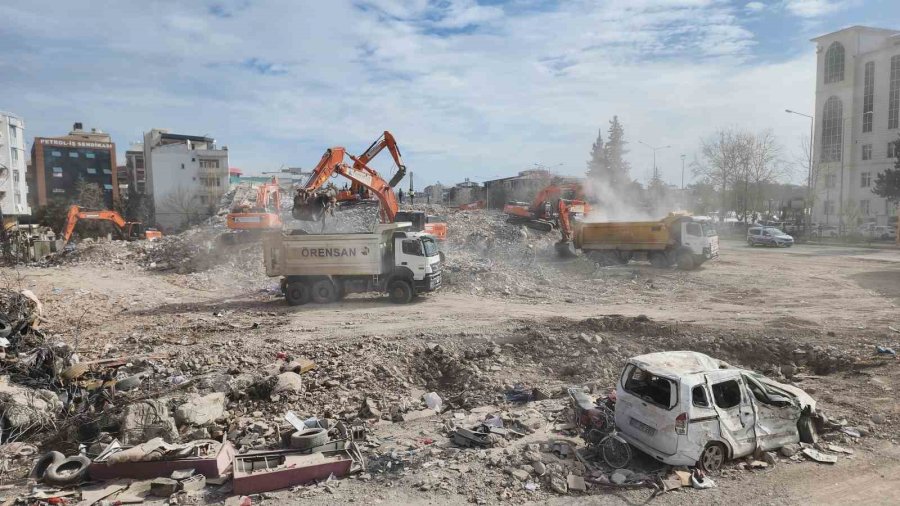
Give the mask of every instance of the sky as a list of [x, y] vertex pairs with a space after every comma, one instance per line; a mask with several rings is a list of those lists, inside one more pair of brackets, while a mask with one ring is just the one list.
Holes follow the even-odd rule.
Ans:
[[[900, 3], [896, 0], [334, 0], [60, 1], [32, 0], [28, 2], [0, 1], [0, 108], [23, 116], [30, 145], [32, 137], [64, 135], [75, 121], [111, 133], [120, 156], [150, 128], [167, 128], [170, 132], [211, 136], [229, 148], [230, 164], [251, 175], [286, 167], [313, 167], [328, 146], [344, 146], [357, 155], [386, 129], [395, 135], [418, 188], [437, 181], [448, 184], [505, 177], [529, 168], [546, 167], [563, 174], [582, 175], [596, 136], [616, 114], [625, 127], [633, 178], [646, 183], [652, 173], [653, 151], [638, 141], [654, 146], [673, 146], [656, 152], [662, 179], [680, 185], [682, 153], [690, 164], [701, 140], [721, 128], [773, 129], [788, 161], [798, 156], [801, 135], [808, 135], [809, 120], [783, 112], [787, 108], [812, 114], [815, 79], [815, 48], [809, 38], [857, 24], [900, 30]], [[386, 153], [373, 165], [388, 174], [392, 165]]]

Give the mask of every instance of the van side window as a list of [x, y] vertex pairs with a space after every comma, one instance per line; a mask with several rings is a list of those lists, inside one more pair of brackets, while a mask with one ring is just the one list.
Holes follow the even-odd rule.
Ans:
[[692, 401], [695, 406], [706, 407], [710, 407], [708, 399], [706, 393], [706, 391], [702, 385], [697, 385], [692, 390]]
[[420, 241], [413, 239], [407, 239], [402, 241], [402, 250], [404, 254], [414, 255], [418, 256], [422, 256], [420, 245]]
[[739, 383], [735, 380], [727, 381], [712, 385], [712, 391], [715, 403], [719, 408], [728, 409], [739, 405], [741, 401], [741, 392]]
[[677, 404], [677, 390], [673, 381], [666, 378], [654, 375], [631, 364], [626, 367], [624, 373], [623, 386], [626, 391], [646, 401], [664, 408], [670, 409]]

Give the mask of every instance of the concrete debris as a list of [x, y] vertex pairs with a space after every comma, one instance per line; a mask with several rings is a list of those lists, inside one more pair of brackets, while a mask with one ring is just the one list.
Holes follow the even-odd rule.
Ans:
[[209, 424], [224, 416], [226, 398], [224, 393], [218, 392], [214, 392], [204, 396], [196, 396], [191, 398], [186, 402], [180, 405], [175, 412], [175, 420], [178, 425], [187, 425], [200, 426]]

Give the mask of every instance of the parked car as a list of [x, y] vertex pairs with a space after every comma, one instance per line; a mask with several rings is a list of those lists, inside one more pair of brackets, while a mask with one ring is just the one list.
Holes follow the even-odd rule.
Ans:
[[620, 436], [630, 444], [665, 464], [690, 466], [699, 465], [706, 471], [717, 471], [726, 460], [738, 458], [751, 454], [758, 448], [768, 451], [799, 442], [815, 443], [816, 435], [813, 419], [816, 415], [816, 402], [799, 388], [777, 382], [752, 371], [736, 368], [704, 354], [690, 351], [652, 353], [631, 358], [626, 363], [616, 387], [615, 421]]
[[747, 242], [749, 246], [763, 245], [781, 247], [791, 247], [794, 242], [794, 238], [777, 228], [773, 227], [768, 227], [754, 226], [747, 229]]
[[871, 228], [870, 237], [875, 239], [886, 240], [895, 240], [897, 236], [897, 232], [894, 227], [882, 226], [876, 226]]
[[812, 235], [819, 238], [837, 237], [840, 235], [839, 228], [835, 226], [825, 225], [814, 225]]

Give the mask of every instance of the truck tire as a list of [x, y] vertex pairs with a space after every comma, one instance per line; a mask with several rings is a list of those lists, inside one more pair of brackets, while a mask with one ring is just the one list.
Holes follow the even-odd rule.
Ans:
[[57, 451], [50, 451], [39, 458], [34, 465], [34, 466], [30, 473], [29, 477], [42, 482], [48, 468], [61, 464], [65, 460], [65, 456], [61, 453]]
[[285, 298], [289, 305], [293, 306], [307, 304], [310, 300], [310, 292], [309, 287], [304, 281], [293, 281], [285, 285], [284, 292]]
[[329, 303], [337, 300], [337, 289], [334, 283], [331, 279], [326, 278], [313, 282], [311, 290], [311, 296], [313, 301], [317, 303]]
[[391, 302], [398, 304], [404, 304], [409, 303], [412, 299], [414, 294], [412, 286], [410, 282], [404, 279], [397, 279], [390, 282], [388, 286], [388, 292]]
[[616, 250], [616, 256], [619, 264], [624, 265], [629, 263], [633, 257], [633, 253], [630, 251], [626, 251]]
[[677, 265], [680, 270], [694, 270], [697, 266], [692, 253], [688, 251], [680, 251], [676, 258]]
[[51, 465], [46, 471], [44, 477], [44, 481], [49, 484], [59, 486], [65, 486], [74, 485], [85, 481], [88, 477], [88, 469], [91, 463], [90, 459], [83, 455], [77, 455], [66, 459], [58, 464]]
[[667, 268], [671, 266], [670, 262], [668, 258], [665, 253], [656, 251], [658, 252], [652, 252], [648, 255], [651, 265], [656, 268]]

